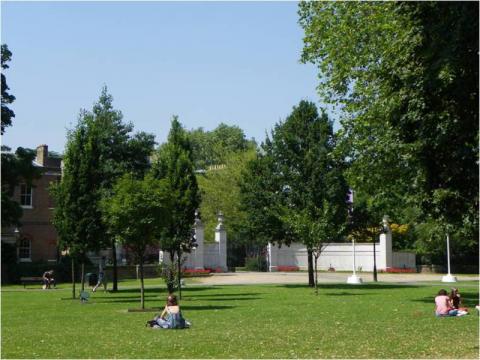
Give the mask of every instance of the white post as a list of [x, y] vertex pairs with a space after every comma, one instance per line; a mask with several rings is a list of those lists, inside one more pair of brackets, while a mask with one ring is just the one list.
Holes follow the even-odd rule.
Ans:
[[195, 232], [197, 247], [195, 250], [194, 265], [195, 269], [204, 269], [204, 226], [201, 220], [200, 214], [198, 210], [195, 213]]
[[447, 241], [447, 258], [448, 274], [442, 277], [442, 282], [447, 282], [451, 283], [453, 282], [457, 282], [457, 278], [456, 277], [451, 275], [450, 262], [449, 238], [449, 234], [447, 233], [446, 237]]
[[217, 263], [219, 268], [221, 268], [224, 272], [228, 271], [227, 264], [227, 237], [224, 224], [223, 223], [224, 220], [223, 213], [219, 211], [218, 216], [218, 224], [215, 230], [215, 240], [218, 244], [218, 256], [219, 258]]
[[271, 243], [269, 242], [267, 246], [267, 253], [268, 269], [269, 272], [272, 272], [272, 260], [271, 247]]
[[364, 281], [361, 278], [356, 275], [356, 263], [355, 256], [356, 258], [355, 246], [355, 242], [354, 238], [352, 238], [353, 256], [353, 274], [347, 278], [347, 283], [352, 284], [360, 284]]
[[353, 249], [353, 275], [356, 276], [356, 256], [355, 241], [353, 237], [352, 241]]

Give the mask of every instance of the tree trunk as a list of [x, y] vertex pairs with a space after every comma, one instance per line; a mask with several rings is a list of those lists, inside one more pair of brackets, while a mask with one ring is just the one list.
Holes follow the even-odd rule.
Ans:
[[141, 292], [141, 309], [144, 309], [144, 272], [143, 263], [144, 261], [143, 256], [144, 255], [140, 256], [140, 274]]
[[315, 294], [318, 295], [318, 275], [317, 266], [318, 260], [318, 256], [315, 256], [315, 265], [314, 263], [315, 267]]
[[374, 282], [377, 282], [377, 275], [376, 258], [376, 242], [375, 235], [373, 235], [373, 257], [374, 255], [373, 262], [373, 278]]
[[314, 287], [315, 286], [314, 279], [313, 260], [313, 253], [311, 249], [307, 249], [308, 265], [308, 284], [310, 287]]
[[172, 250], [172, 252], [169, 252], [170, 260], [170, 262], [167, 275], [168, 277], [167, 285], [168, 289], [168, 293], [171, 294], [174, 292], [175, 282], [175, 254]]
[[178, 267], [178, 285], [179, 299], [182, 299], [181, 280], [181, 253], [179, 250], [178, 255], [177, 263]]
[[84, 291], [85, 279], [84, 280], [85, 274], [85, 264], [84, 260], [82, 260], [81, 269], [81, 289], [82, 293]]
[[76, 292], [75, 285], [76, 287], [75, 280], [75, 269], [74, 260], [72, 256], [71, 260], [71, 264], [72, 278], [72, 299], [74, 299], [76, 298], [76, 294], [74, 293]]
[[117, 266], [116, 247], [115, 240], [112, 236], [112, 245], [111, 243], [112, 251], [112, 259], [113, 263], [112, 276], [112, 292], [117, 292], [118, 290], [118, 275]]

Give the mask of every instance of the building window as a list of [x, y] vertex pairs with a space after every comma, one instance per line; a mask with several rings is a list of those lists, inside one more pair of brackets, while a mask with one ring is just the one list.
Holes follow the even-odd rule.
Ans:
[[26, 184], [21, 184], [20, 189], [20, 202], [21, 206], [27, 208], [33, 208], [32, 187]]
[[31, 261], [31, 242], [30, 240], [26, 238], [22, 238], [19, 242], [18, 251], [18, 255], [19, 261]]

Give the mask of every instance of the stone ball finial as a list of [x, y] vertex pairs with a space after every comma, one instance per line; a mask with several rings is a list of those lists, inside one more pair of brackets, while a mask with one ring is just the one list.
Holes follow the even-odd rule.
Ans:
[[198, 228], [203, 226], [202, 220], [201, 219], [201, 215], [199, 209], [196, 209], [195, 212], [195, 218], [194, 222], [195, 226], [196, 227]]
[[388, 215], [384, 215], [382, 221], [382, 225], [385, 231], [389, 231], [390, 229], [389, 225], [390, 221], [390, 219]]
[[217, 217], [218, 221], [218, 225], [217, 225], [216, 229], [219, 230], [224, 228], [224, 216], [223, 212], [219, 211], [218, 210]]

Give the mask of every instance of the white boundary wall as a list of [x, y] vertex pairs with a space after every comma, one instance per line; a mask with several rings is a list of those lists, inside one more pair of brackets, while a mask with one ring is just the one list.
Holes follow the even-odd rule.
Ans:
[[[380, 241], [375, 244], [376, 249], [375, 253], [377, 270], [385, 270], [390, 267], [411, 268], [416, 268], [415, 253], [403, 252], [392, 252], [392, 234], [388, 227], [386, 232], [380, 235]], [[277, 266], [296, 266], [303, 270], [308, 269], [307, 248], [302, 244], [294, 243], [289, 246], [284, 246], [280, 247], [270, 244], [268, 246], [268, 255], [269, 271], [277, 271]], [[337, 270], [353, 270], [353, 247], [352, 243], [331, 243], [326, 245], [321, 255], [318, 260], [318, 268], [321, 270], [327, 270], [331, 267]], [[358, 271], [373, 271], [373, 243], [355, 243], [355, 264]]]
[[[197, 245], [198, 245], [196, 249], [192, 249], [192, 253], [185, 253], [185, 262], [183, 267], [189, 269], [203, 269], [207, 268], [216, 269], [220, 269], [223, 271], [227, 271], [227, 238], [225, 228], [223, 222], [223, 215], [219, 213], [218, 224], [215, 230], [215, 242], [211, 243], [205, 244], [204, 239], [204, 227], [201, 221], [198, 217], [195, 220], [195, 234]], [[159, 263], [169, 263], [169, 257], [164, 255], [162, 250], [160, 251], [159, 258]]]

